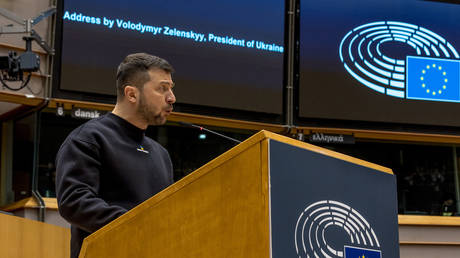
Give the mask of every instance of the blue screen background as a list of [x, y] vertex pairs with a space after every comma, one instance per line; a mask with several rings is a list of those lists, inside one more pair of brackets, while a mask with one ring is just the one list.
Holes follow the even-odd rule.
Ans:
[[[460, 20], [460, 4], [433, 1], [411, 0], [388, 0], [384, 1], [368, 0], [335, 1], [331, 0], [319, 1], [300, 0], [300, 56], [299, 111], [299, 116], [305, 118], [382, 122], [450, 126], [459, 126], [460, 104], [421, 100], [395, 98], [372, 90], [362, 85], [345, 70], [339, 56], [339, 46], [342, 39], [349, 31], [363, 24], [379, 21], [398, 21], [417, 25], [433, 31], [442, 36], [460, 52], [460, 31], [458, 27]], [[415, 50], [403, 43], [385, 44], [383, 50], [387, 56], [404, 60], [407, 55], [416, 55]]]
[[[145, 52], [159, 56], [169, 61], [177, 72], [172, 76], [176, 83], [176, 95], [179, 103], [244, 110], [277, 114], [282, 114], [283, 69], [284, 53], [208, 42], [199, 42], [189, 39], [159, 35], [114, 27], [110, 29], [106, 26], [74, 21], [67, 19], [63, 21], [60, 89], [72, 91], [110, 95], [115, 95], [115, 72], [118, 65], [127, 54], [137, 52]], [[261, 1], [217, 1], [203, 0], [195, 1], [175, 0], [143, 1], [139, 0], [127, 1], [113, 1], [65, 0], [62, 15], [66, 12], [101, 18], [106, 17], [113, 20], [120, 19], [146, 25], [163, 26], [185, 31], [192, 31], [206, 35], [210, 33], [217, 35], [264, 42], [284, 46], [284, 1], [275, 0]]]

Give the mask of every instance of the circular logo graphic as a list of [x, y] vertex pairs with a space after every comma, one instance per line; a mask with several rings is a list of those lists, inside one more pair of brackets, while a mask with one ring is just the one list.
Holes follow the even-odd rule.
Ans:
[[[295, 229], [295, 245], [298, 256], [311, 258], [316, 257], [324, 257], [329, 258], [342, 257], [346, 257], [346, 247], [353, 246], [359, 247], [360, 249], [365, 248], [379, 254], [380, 244], [376, 234], [366, 219], [357, 211], [351, 207], [343, 203], [331, 200], [322, 200], [309, 205], [300, 215], [297, 221]], [[345, 238], [339, 243], [331, 243], [331, 235], [339, 233]]]
[[[458, 102], [460, 97], [458, 93], [451, 93], [452, 97], [447, 95], [445, 89], [442, 89], [443, 84], [434, 90], [430, 88], [429, 95], [425, 96], [427, 89], [421, 87], [422, 84], [415, 80], [409, 81], [407, 57], [402, 60], [386, 55], [382, 49], [383, 44], [394, 44], [399, 43], [409, 46], [408, 50], [413, 49], [413, 56], [420, 56], [432, 58], [435, 60], [425, 60], [429, 65], [436, 64], [438, 66], [452, 66], [453, 76], [457, 75], [456, 67], [449, 63], [445, 64], [445, 60], [460, 59], [458, 52], [455, 49], [446, 39], [434, 32], [425, 28], [412, 24], [394, 21], [379, 21], [365, 24], [357, 27], [347, 33], [342, 40], [340, 44], [339, 53], [340, 59], [348, 73], [363, 85], [376, 91], [394, 97], [446, 101], [453, 101]], [[412, 89], [416, 88], [420, 93], [412, 91], [412, 95], [407, 91], [408, 83], [413, 84]], [[418, 74], [421, 70], [413, 64], [412, 66]]]

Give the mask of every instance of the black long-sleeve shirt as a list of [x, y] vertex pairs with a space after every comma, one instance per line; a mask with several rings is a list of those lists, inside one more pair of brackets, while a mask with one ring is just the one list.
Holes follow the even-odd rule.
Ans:
[[57, 176], [56, 181], [56, 190], [60, 214], [71, 224], [71, 258], [77, 258], [84, 238], [173, 183], [173, 177], [172, 164], [168, 152], [160, 145], [151, 139], [145, 136], [145, 131], [140, 129], [116, 115], [110, 113], [99, 118], [91, 120], [74, 130], [63, 143], [56, 157]]

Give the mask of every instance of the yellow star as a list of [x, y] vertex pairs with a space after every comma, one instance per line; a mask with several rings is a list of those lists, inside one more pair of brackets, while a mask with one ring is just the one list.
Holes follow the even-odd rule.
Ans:
[[441, 66], [437, 67], [440, 69], [438, 70], [442, 70], [442, 67]]
[[447, 83], [448, 81], [448, 79], [443, 80]]
[[440, 90], [437, 92], [440, 94], [443, 92]]
[[422, 73], [425, 74], [426, 72], [426, 70], [422, 70]]
[[428, 93], [431, 91], [428, 89], [425, 91]]
[[422, 86], [424, 89], [426, 85], [424, 84], [422, 84]]
[[424, 79], [423, 75], [422, 77], [419, 78], [423, 81]]
[[443, 85], [443, 89], [446, 89], [446, 85]]
[[437, 93], [433, 91], [432, 93], [434, 97], [436, 94]]
[[436, 65], [435, 64], [432, 65], [435, 69]]
[[443, 72], [444, 77], [446, 74], [446, 72]]
[[430, 66], [428, 65], [425, 67], [428, 69], [430, 69]]

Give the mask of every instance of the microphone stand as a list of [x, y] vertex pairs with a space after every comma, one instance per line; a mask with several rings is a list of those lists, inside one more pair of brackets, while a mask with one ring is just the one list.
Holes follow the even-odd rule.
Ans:
[[201, 126], [196, 125], [191, 123], [180, 121], [179, 120], [179, 124], [185, 126], [193, 128], [196, 128], [202, 131], [208, 132], [224, 138], [228, 140], [232, 141], [238, 144], [242, 142], [240, 141], [225, 135], [219, 133], [208, 129]]

